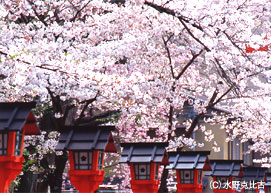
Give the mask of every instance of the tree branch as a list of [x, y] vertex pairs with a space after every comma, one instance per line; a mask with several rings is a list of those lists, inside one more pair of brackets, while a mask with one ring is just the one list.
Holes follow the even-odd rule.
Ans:
[[54, 111], [55, 109], [55, 112], [63, 113], [62, 110], [60, 102], [60, 99], [58, 97], [54, 96], [54, 95], [50, 88], [48, 87], [46, 87], [47, 90], [52, 100]]
[[85, 104], [80, 114], [78, 119], [77, 119], [75, 124], [78, 125], [83, 117], [84, 117], [84, 113], [86, 110], [89, 104], [94, 103], [92, 102], [96, 101], [97, 98], [99, 94], [99, 91], [98, 91], [95, 97], [81, 102], [79, 103], [85, 103]]
[[252, 64], [253, 62], [252, 61], [244, 51], [244, 50], [239, 47], [231, 38], [224, 30], [223, 33], [232, 44], [232, 45], [238, 49], [243, 57], [247, 58]]
[[[145, 1], [145, 3], [143, 3], [155, 9], [161, 13], [166, 13], [173, 16], [179, 18], [177, 19], [182, 20], [187, 23], [191, 23], [190, 22], [192, 19], [175, 13], [174, 11], [167, 8], [165, 8], [161, 6], [154, 4], [150, 2]], [[190, 24], [194, 27], [198, 29], [203, 32], [204, 32], [203, 28], [199, 25], [195, 23], [192, 23], [194, 24]], [[171, 1], [169, 1], [164, 4], [165, 5], [169, 2]]]
[[80, 13], [91, 1], [92, 0], [89, 0], [82, 8], [77, 11], [75, 15], [71, 20], [71, 22], [74, 22], [76, 18]]
[[[206, 108], [206, 111], [211, 109], [218, 103], [222, 100], [224, 96], [225, 96], [232, 90], [233, 86], [231, 86], [228, 90], [215, 101], [215, 100], [218, 95], [218, 90], [216, 89], [213, 94], [208, 104], [205, 108]], [[201, 117], [206, 113], [202, 112], [196, 116], [193, 120], [188, 130], [185, 135], [186, 138], [191, 137], [192, 134], [194, 130], [198, 124], [201, 118]]]
[[167, 54], [169, 61], [170, 68], [171, 72], [173, 78], [175, 78], [174, 72], [173, 69], [171, 57], [169, 49], [167, 45], [167, 44], [171, 37], [173, 37], [173, 35], [170, 35], [168, 39], [166, 40], [165, 41], [164, 37], [162, 37], [163, 41]]
[[[203, 46], [206, 51], [212, 51], [202, 42], [196, 37], [194, 35], [191, 31], [186, 24], [187, 23], [189, 23], [189, 20], [182, 16], [176, 14], [174, 11], [152, 3], [145, 1], [145, 4], [155, 9], [161, 13], [166, 13], [175, 17], [177, 17], [184, 27], [190, 36]], [[202, 31], [203, 31], [202, 27], [193, 23], [192, 26]]]
[[28, 0], [27, 1], [31, 6], [35, 14], [42, 23], [47, 27], [49, 25], [45, 22], [44, 18], [46, 17], [43, 15], [39, 15], [34, 7], [34, 3], [32, 1]]
[[[239, 95], [238, 91], [239, 91], [237, 87], [234, 82], [233, 83], [229, 77], [226, 72], [221, 65], [218, 59], [216, 57], [215, 59], [215, 65], [221, 78], [225, 80], [224, 81], [228, 84], [227, 85], [234, 88], [235, 87], [234, 91], [236, 95]], [[221, 72], [219, 72], [220, 69]], [[218, 69], [217, 67], [218, 65]]]
[[209, 109], [213, 107], [222, 100], [224, 96], [225, 96], [233, 89], [235, 85], [233, 84], [224, 94], [219, 97], [216, 101], [209, 105], [208, 106], [207, 108]]
[[183, 25], [184, 27], [193, 39], [194, 39], [204, 47], [207, 52], [208, 52], [212, 51], [202, 42], [196, 37], [194, 35], [191, 31], [183, 21], [184, 20], [180, 20], [180, 21]]
[[192, 65], [196, 58], [200, 55], [201, 55], [202, 51], [203, 53], [203, 48], [198, 54], [194, 54], [192, 58], [186, 65], [178, 75], [176, 78], [176, 80], [179, 80], [182, 75], [183, 75], [190, 65]]

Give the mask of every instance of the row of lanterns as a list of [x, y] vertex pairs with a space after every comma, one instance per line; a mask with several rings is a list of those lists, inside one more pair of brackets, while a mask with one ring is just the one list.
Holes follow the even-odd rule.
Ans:
[[[169, 169], [176, 170], [177, 180], [177, 192], [196, 193], [201, 193], [203, 188], [202, 181], [203, 171], [207, 171], [214, 180], [221, 180], [226, 179], [232, 181], [234, 177], [242, 177], [241, 162], [220, 160], [215, 160], [209, 161], [208, 156], [211, 152], [203, 151], [181, 152], [166, 152], [167, 143], [122, 143], [123, 150], [119, 162], [129, 164], [131, 176], [131, 187], [134, 193], [145, 192], [153, 193], [158, 191], [159, 183], [158, 175], [160, 166], [163, 165]], [[69, 152], [70, 169], [69, 174], [71, 182], [79, 192], [94, 192], [102, 184], [104, 177], [104, 172], [103, 168], [104, 162], [104, 153], [109, 152], [117, 152], [113, 141], [112, 132], [115, 128], [114, 126], [105, 126], [89, 127], [81, 126], [73, 127], [69, 127], [63, 128], [56, 150], [63, 150]], [[9, 185], [22, 170], [22, 164], [24, 160], [22, 155], [23, 147], [23, 139], [24, 135], [34, 135], [40, 133], [31, 109], [35, 107], [35, 103], [0, 103], [0, 192], [7, 193]], [[213, 192], [224, 192], [226, 191], [217, 189]], [[226, 192], [235, 192], [235, 190], [229, 190]]]

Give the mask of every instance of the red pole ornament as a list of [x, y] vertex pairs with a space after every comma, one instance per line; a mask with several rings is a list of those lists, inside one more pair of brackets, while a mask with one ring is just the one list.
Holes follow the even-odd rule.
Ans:
[[168, 145], [168, 143], [123, 143], [120, 145], [124, 148], [119, 163], [128, 163], [130, 167], [131, 177], [131, 186], [133, 193], [140, 193], [144, 192], [153, 193], [157, 193], [159, 186], [159, 169], [161, 164], [166, 165], [168, 164], [167, 154], [165, 149]]
[[95, 127], [79, 126], [75, 126], [73, 127], [67, 127], [62, 130], [61, 133], [59, 142], [55, 150], [69, 150], [69, 155], [70, 167], [69, 174], [71, 183], [74, 185], [79, 192], [85, 193], [89, 192], [92, 193], [96, 191], [102, 183], [104, 178], [104, 172], [103, 168], [104, 162], [104, 152], [116, 152], [116, 150], [111, 132], [116, 128], [112, 126], [99, 126]]
[[12, 181], [19, 175], [22, 169], [22, 165], [24, 161], [22, 154], [23, 150], [24, 136], [27, 135], [32, 135], [41, 134], [38, 128], [33, 114], [31, 109], [35, 107], [35, 103], [32, 102], [30, 103], [14, 102], [16, 103], [0, 103], [0, 172], [0, 193], [8, 193], [9, 186]]

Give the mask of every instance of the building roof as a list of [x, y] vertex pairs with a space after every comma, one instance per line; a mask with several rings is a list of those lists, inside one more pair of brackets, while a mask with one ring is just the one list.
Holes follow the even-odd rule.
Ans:
[[243, 172], [243, 180], [248, 181], [263, 181], [265, 176], [265, 172], [267, 171], [267, 168], [255, 167], [251, 166], [247, 166], [242, 168]]
[[168, 145], [168, 143], [121, 143], [121, 146], [124, 148], [122, 152], [121, 157], [119, 161], [121, 163], [140, 163], [153, 162], [165, 164], [168, 164], [168, 159], [167, 154], [165, 149]]
[[184, 152], [178, 151], [180, 152], [168, 152], [169, 161], [169, 165], [165, 168], [170, 169], [198, 169], [206, 171], [211, 171], [211, 167], [208, 158], [209, 153], [210, 155], [210, 151], [190, 151]]
[[36, 121], [34, 115], [31, 108], [35, 108], [36, 104], [35, 102], [9, 102], [7, 103], [0, 103], [0, 131], [5, 131], [3, 130], [10, 131], [21, 131], [24, 127], [25, 129], [25, 135], [36, 135], [40, 134], [40, 132], [37, 126]]
[[210, 162], [212, 170], [211, 172], [206, 172], [205, 175], [216, 176], [223, 176], [230, 177], [228, 176], [239, 177], [243, 177], [242, 166], [240, 165], [244, 162], [241, 160], [210, 160]]
[[62, 129], [58, 145], [56, 146], [56, 150], [102, 150], [106, 152], [116, 152], [116, 150], [113, 139], [111, 131], [112, 131], [116, 128], [113, 126], [70, 126], [63, 129]]

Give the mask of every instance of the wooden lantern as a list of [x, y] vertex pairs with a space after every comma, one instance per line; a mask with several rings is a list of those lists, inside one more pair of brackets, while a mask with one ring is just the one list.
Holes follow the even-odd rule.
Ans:
[[0, 103], [0, 169], [1, 173], [0, 178], [0, 192], [7, 193], [10, 184], [20, 173], [22, 169], [22, 165], [24, 161], [22, 154], [23, 150], [24, 136], [27, 135], [32, 135], [41, 134], [38, 128], [33, 114], [31, 109], [35, 107], [35, 103], [31, 102], [31, 103], [16, 102], [14, 103]]
[[248, 166], [243, 166], [242, 171], [243, 169], [243, 176], [242, 181], [247, 183], [248, 184], [252, 183], [250, 182], [255, 182], [256, 184], [255, 189], [249, 188], [249, 186], [246, 190], [246, 188], [240, 188], [242, 192], [243, 193], [247, 193], [251, 192], [256, 193], [260, 193], [262, 188], [262, 192], [263, 190], [263, 188], [259, 187], [258, 184], [262, 182], [264, 187], [264, 183], [265, 173], [267, 170], [267, 168], [260, 167]]
[[196, 193], [201, 193], [203, 188], [202, 181], [203, 171], [211, 171], [211, 168], [208, 159], [208, 155], [211, 153], [208, 151], [195, 151], [183, 152], [179, 151], [177, 152], [170, 152], [168, 153], [169, 157], [169, 163], [170, 163], [167, 167], [167, 169], [172, 169], [176, 170], [177, 180], [177, 192]]
[[140, 193], [144, 192], [153, 193], [157, 193], [159, 185], [159, 168], [161, 164], [168, 164], [167, 154], [165, 149], [168, 145], [168, 143], [123, 143], [120, 145], [124, 148], [119, 163], [128, 163], [130, 167], [131, 177], [131, 182], [130, 180], [132, 191], [135, 193]]
[[112, 135], [111, 131], [116, 128], [112, 126], [101, 126], [93, 127], [77, 126], [72, 127], [67, 127], [62, 130], [61, 133], [59, 142], [55, 150], [68, 150], [69, 152], [70, 169], [69, 174], [71, 183], [74, 185], [79, 192], [92, 192], [96, 191], [101, 184], [104, 178], [104, 172], [103, 168], [104, 162], [104, 152], [116, 152]]
[[[232, 187], [232, 182], [237, 180], [237, 178], [241, 178], [243, 177], [242, 166], [243, 161], [241, 160], [210, 160], [212, 170], [210, 174], [213, 178], [213, 181], [216, 183], [215, 187], [212, 187], [214, 193], [236, 193], [236, 189]], [[230, 183], [230, 186], [226, 185]]]

